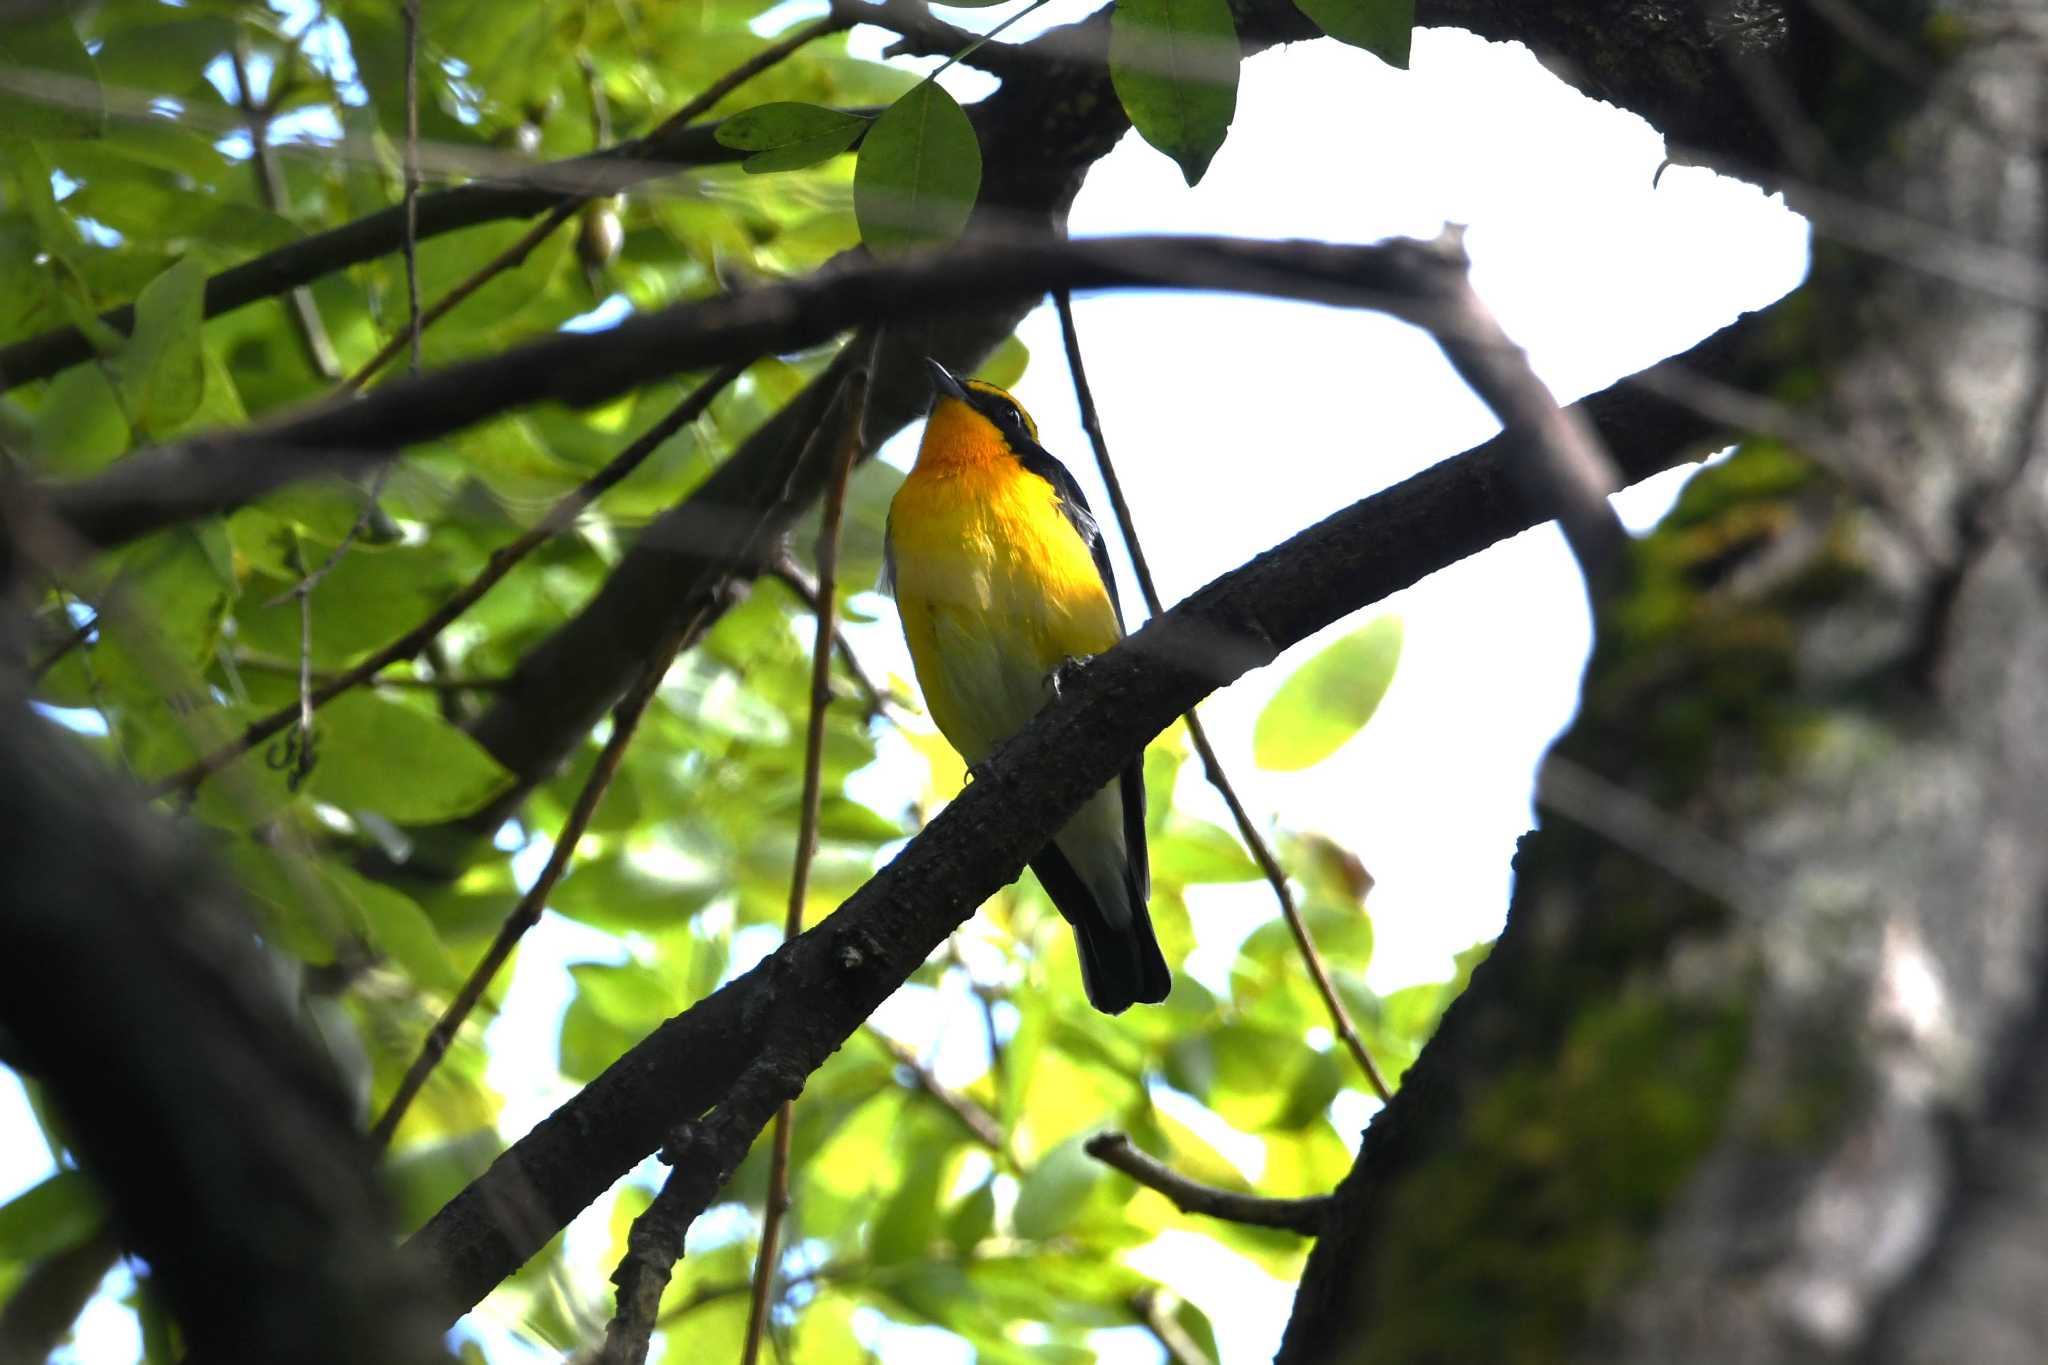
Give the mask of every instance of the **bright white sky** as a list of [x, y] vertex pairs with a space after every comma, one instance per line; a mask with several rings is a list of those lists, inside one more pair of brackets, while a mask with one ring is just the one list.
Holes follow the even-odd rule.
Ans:
[[[1200, 187], [1186, 189], [1174, 164], [1130, 135], [1091, 174], [1072, 215], [1076, 235], [1163, 231], [1360, 241], [1465, 222], [1479, 289], [1561, 399], [1577, 398], [1678, 349], [1793, 287], [1806, 269], [1805, 223], [1750, 187], [1675, 166], [1653, 187], [1662, 141], [1642, 120], [1583, 98], [1543, 71], [1528, 52], [1449, 31], [1422, 31], [1406, 74], [1329, 40], [1293, 46], [1246, 63], [1233, 130]], [[1515, 839], [1532, 824], [1532, 775], [1542, 750], [1570, 716], [1589, 638], [1582, 594], [1560, 537], [1548, 528], [1494, 548], [1374, 608], [1404, 617], [1407, 648], [1375, 720], [1332, 759], [1300, 774], [1261, 773], [1250, 760], [1251, 723], [1279, 680], [1330, 637], [1313, 639], [1205, 704], [1202, 712], [1250, 809], [1289, 828], [1323, 831], [1360, 854], [1375, 877], [1373, 985], [1384, 990], [1448, 975], [1450, 954], [1499, 931]], [[1227, 297], [1135, 294], [1079, 299], [1078, 321], [1105, 426], [1163, 595], [1169, 603], [1333, 510], [1485, 439], [1495, 425], [1422, 334], [1374, 315]], [[571, 960], [616, 956], [610, 941], [552, 918], [522, 951], [514, 987], [491, 1037], [512, 1136], [557, 1104], [567, 1090], [537, 1059], [551, 1058]], [[1271, 1358], [1293, 1291], [1199, 1237], [1145, 1247], [1132, 1260], [1208, 1309], [1227, 1363]], [[1099, 509], [1107, 509], [1075, 411], [1053, 314], [1042, 307], [1020, 329], [1034, 357], [1017, 393]], [[1225, 976], [1239, 940], [1273, 912], [1268, 889], [1252, 884], [1204, 891], [1192, 903], [1202, 944], [1190, 968], [1210, 982]], [[0, 1081], [0, 1200], [43, 1179], [52, 1168], [17, 1084]], [[132, 1317], [103, 1296], [60, 1359], [109, 1365], [138, 1358]], [[905, 999], [885, 1022], [907, 1041], [945, 1037], [945, 1005]], [[1683, 474], [1653, 480], [1617, 500], [1632, 526], [1656, 520]], [[872, 666], [910, 672], [889, 617], [858, 641]], [[1137, 1331], [1101, 1334], [1106, 1358], [1150, 1362], [1157, 1350]], [[603, 1247], [605, 1200], [580, 1222], [571, 1246], [593, 1264]], [[938, 1048], [938, 1068], [965, 1080], [982, 1069], [978, 1048]], [[1013, 33], [1081, 17], [1096, 0], [1057, 0]], [[1223, 807], [1191, 771], [1179, 799], [1225, 825]], [[964, 102], [991, 87], [979, 73], [957, 68], [943, 79]], [[922, 1332], [889, 1340], [930, 1360], [952, 1359]], [[1372, 1107], [1352, 1093], [1335, 1110], [1353, 1134]], [[1008, 7], [954, 15], [981, 28], [1010, 12]], [[884, 453], [907, 465], [914, 431]], [[862, 29], [859, 50], [878, 52], [885, 39]]]

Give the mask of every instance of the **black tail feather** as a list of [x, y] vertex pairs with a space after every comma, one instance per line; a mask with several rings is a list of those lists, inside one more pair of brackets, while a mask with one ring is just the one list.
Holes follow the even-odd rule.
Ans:
[[1030, 863], [1052, 902], [1074, 929], [1085, 989], [1092, 1007], [1107, 1014], [1119, 1014], [1134, 1003], [1157, 1003], [1168, 997], [1172, 977], [1156, 938], [1136, 875], [1126, 876], [1126, 893], [1131, 895], [1131, 918], [1121, 929], [1114, 926], [1068, 858], [1054, 845], [1049, 845]]

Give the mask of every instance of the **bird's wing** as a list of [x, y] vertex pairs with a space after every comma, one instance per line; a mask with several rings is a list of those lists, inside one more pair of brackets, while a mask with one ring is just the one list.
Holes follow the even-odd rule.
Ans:
[[[1024, 469], [1048, 481], [1057, 492], [1060, 509], [1088, 547], [1110, 601], [1120, 634], [1124, 627], [1115, 579], [1102, 532], [1074, 477], [1057, 458], [1036, 444], [1026, 444], [1017, 456]], [[1119, 777], [1128, 864], [1135, 904], [1141, 912], [1149, 896], [1150, 881], [1142, 755], [1126, 766]]]
[[1076, 481], [1062, 463], [1047, 451], [1034, 443], [1025, 443], [1017, 454], [1023, 468], [1048, 482], [1056, 491], [1061, 511], [1088, 547], [1096, 568], [1110, 600], [1120, 633], [1124, 626], [1117, 589], [1103, 534]]

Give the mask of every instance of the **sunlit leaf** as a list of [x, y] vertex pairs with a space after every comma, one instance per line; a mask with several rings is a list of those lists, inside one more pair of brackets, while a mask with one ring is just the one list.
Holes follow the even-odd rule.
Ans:
[[0, 1261], [29, 1261], [60, 1251], [85, 1239], [98, 1228], [105, 1215], [100, 1198], [89, 1177], [77, 1170], [61, 1170], [0, 1206]]
[[1084, 1152], [1079, 1138], [1057, 1145], [1027, 1173], [1020, 1187], [1013, 1217], [1018, 1236], [1031, 1239], [1044, 1239], [1056, 1236], [1072, 1222], [1103, 1177], [1104, 1168]]
[[627, 857], [615, 855], [575, 865], [550, 897], [550, 906], [561, 913], [598, 928], [616, 932], [670, 927], [685, 922], [721, 890], [720, 883], [702, 878], [688, 879], [663, 875]]
[[1296, 670], [1275, 693], [1260, 714], [1254, 730], [1254, 755], [1261, 768], [1289, 772], [1309, 767], [1329, 757], [1371, 719], [1392, 680], [1399, 659], [1403, 632], [1399, 617], [1384, 616], [1328, 646]]
[[873, 250], [884, 251], [951, 240], [963, 229], [974, 206], [981, 179], [981, 152], [972, 124], [953, 98], [934, 82], [926, 81], [909, 91], [878, 118], [863, 141], [855, 175], [855, 210], [865, 243]]
[[1013, 333], [1004, 339], [976, 371], [974, 377], [1004, 389], [1014, 388], [1026, 371], [1030, 357], [1029, 348]]
[[1113, 85], [1134, 126], [1149, 144], [1176, 160], [1188, 185], [1197, 184], [1223, 142], [1234, 116], [1240, 49], [1228, 0], [1119, 0], [1111, 19], [1110, 66]]
[[366, 940], [422, 985], [451, 992], [463, 979], [427, 915], [414, 900], [395, 889], [344, 868], [329, 866], [322, 869], [339, 896], [352, 907]]
[[344, 695], [319, 712], [316, 721], [316, 760], [307, 786], [315, 797], [346, 809], [359, 808], [376, 811], [394, 821], [416, 823], [454, 819], [473, 812], [504, 788], [511, 776], [474, 740], [435, 715], [397, 701], [359, 692]]

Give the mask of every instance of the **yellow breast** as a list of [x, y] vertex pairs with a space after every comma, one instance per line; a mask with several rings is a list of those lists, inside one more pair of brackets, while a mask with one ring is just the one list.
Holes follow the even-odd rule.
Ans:
[[897, 601], [917, 676], [937, 725], [964, 757], [975, 763], [1031, 718], [1047, 699], [1045, 678], [1063, 660], [1099, 653], [1113, 645], [1120, 634], [1109, 598], [1087, 544], [1064, 515], [1052, 486], [1008, 459], [920, 463], [899, 489], [889, 515]]

